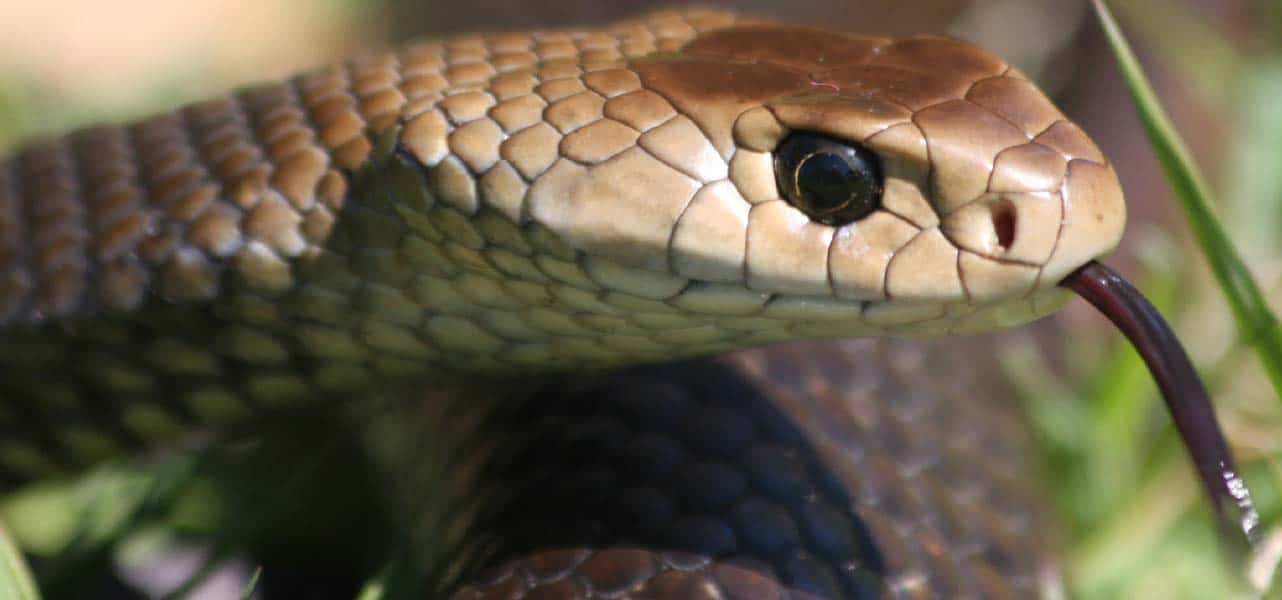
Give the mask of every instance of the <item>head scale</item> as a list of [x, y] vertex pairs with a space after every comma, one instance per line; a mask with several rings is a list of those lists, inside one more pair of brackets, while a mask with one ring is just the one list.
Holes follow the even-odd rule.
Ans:
[[[498, 154], [528, 186], [511, 191], [486, 172], [475, 194], [481, 208], [504, 214], [531, 241], [540, 278], [551, 280], [549, 300], [529, 310], [553, 311], [576, 323], [601, 317], [639, 325], [629, 336], [667, 339], [650, 348], [656, 356], [715, 351], [799, 337], [944, 333], [981, 330], [1028, 321], [1057, 309], [1068, 296], [1057, 285], [1067, 273], [1114, 248], [1120, 238], [1125, 213], [1118, 178], [1093, 143], [1018, 71], [973, 45], [937, 37], [864, 37], [769, 23], [724, 21], [662, 51], [596, 64], [583, 59], [565, 80], [543, 80], [534, 90], [545, 101], [538, 120], [504, 136]], [[781, 147], [799, 135], [828, 141], [876, 164], [876, 206], [837, 218], [818, 217], [781, 188]], [[462, 126], [450, 133], [451, 161], [464, 152]], [[451, 193], [437, 170], [435, 194], [448, 200]], [[500, 97], [490, 117], [523, 99]], [[611, 30], [626, 38], [630, 24]], [[502, 74], [489, 85], [504, 86]]]

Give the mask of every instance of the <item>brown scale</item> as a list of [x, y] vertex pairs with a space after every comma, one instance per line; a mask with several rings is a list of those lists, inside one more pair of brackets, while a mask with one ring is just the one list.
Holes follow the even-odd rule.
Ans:
[[[734, 23], [737, 18], [717, 11], [660, 14], [596, 31], [502, 34], [416, 44], [186, 108], [129, 126], [97, 128], [28, 148], [0, 164], [0, 473], [7, 485], [79, 467], [105, 456], [171, 442], [194, 427], [242, 425], [257, 415], [359, 390], [425, 360], [381, 355], [371, 339], [413, 347], [394, 326], [357, 339], [342, 327], [359, 298], [400, 319], [396, 264], [382, 272], [380, 241], [399, 242], [400, 230], [346, 255], [338, 221], [345, 215], [371, 231], [386, 226], [384, 213], [348, 204], [385, 132], [401, 127], [392, 160], [411, 157], [423, 167], [455, 227], [422, 228], [423, 238], [438, 235], [452, 260], [423, 267], [451, 273], [497, 247], [521, 270], [520, 251], [539, 248], [538, 277], [567, 281], [587, 278], [574, 251], [555, 239], [502, 239], [497, 218], [519, 221], [529, 213], [525, 193], [554, 163], [592, 165], [620, 156], [662, 162], [696, 181], [711, 178], [671, 149], [693, 129], [706, 132], [701, 152], [728, 154], [733, 125], [690, 97], [721, 101], [737, 91], [710, 65], [717, 52], [769, 52], [805, 38], [783, 28], [787, 44], [758, 44], [748, 35], [699, 37], [686, 63], [642, 62], [632, 70], [620, 69], [626, 59], [681, 50], [693, 37]], [[1040, 586], [1047, 567], [1034, 500], [1020, 484], [1018, 433], [975, 393], [991, 384], [975, 377], [973, 359], [922, 384], [921, 364], [945, 365], [968, 353], [863, 341], [740, 354], [721, 360], [742, 384], [769, 398], [805, 439], [795, 446], [840, 485], [825, 507], [866, 532], [872, 547], [858, 564], [848, 556], [821, 564], [815, 571], [861, 570], [875, 585], [859, 594], [900, 598], [1028, 597]], [[505, 530], [493, 533], [524, 553], [487, 555], [464, 567], [488, 572], [454, 598], [645, 598], [654, 599], [838, 598], [864, 589], [833, 574], [812, 577], [789, 567], [796, 553], [771, 562], [741, 548], [706, 556], [657, 543], [645, 548], [548, 549]], [[933, 66], [958, 73], [904, 100], [922, 128], [988, 107], [1021, 133], [996, 160], [1014, 164], [1065, 159], [1038, 155], [1029, 138], [1064, 154], [1104, 162], [1069, 122], [1049, 122], [1041, 104], [1012, 108], [1002, 87], [1027, 83], [985, 58], [958, 55], [955, 63]], [[881, 66], [828, 73], [832, 83], [858, 89], [860, 76], [919, 64], [932, 40], [898, 43], [881, 38], [850, 44], [852, 56], [880, 52]], [[435, 319], [428, 326], [477, 340], [493, 332]], [[571, 330], [648, 324], [621, 319], [564, 323]], [[324, 285], [301, 290], [296, 285], [309, 269], [323, 273]], [[1016, 184], [999, 179], [970, 185], [980, 191]], [[314, 347], [341, 348], [345, 355], [308, 353]], [[304, 296], [306, 315], [287, 313]], [[787, 65], [788, 55], [762, 57]]]

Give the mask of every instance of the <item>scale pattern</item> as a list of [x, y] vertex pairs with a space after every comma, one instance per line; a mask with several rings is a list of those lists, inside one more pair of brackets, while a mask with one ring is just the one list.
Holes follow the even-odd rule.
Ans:
[[[445, 375], [484, 379], [668, 360], [809, 337], [952, 333], [1027, 321], [1054, 310], [1068, 295], [1053, 286], [1065, 273], [1115, 246], [1124, 218], [1116, 176], [1093, 143], [1016, 70], [971, 45], [935, 37], [858, 37], [754, 21], [715, 11], [662, 12], [607, 28], [472, 36], [414, 44], [121, 127], [100, 127], [28, 146], [0, 164], [0, 473], [0, 488], [177, 439], [197, 426], [245, 424], [263, 414], [365, 393], [379, 385], [410, 382], [449, 396]], [[741, 523], [726, 549], [665, 544], [643, 536], [559, 539], [556, 551], [529, 540], [527, 521], [491, 521], [490, 573], [458, 598], [580, 598], [1029, 597], [1040, 587], [1046, 566], [1029, 495], [1020, 488], [1011, 431], [974, 391], [982, 388], [956, 359], [865, 341], [830, 350], [756, 352], [723, 359], [799, 433], [791, 452], [814, 464], [829, 522], [872, 549], [824, 554], [818, 534], [776, 556]], [[778, 196], [772, 173], [772, 148], [795, 128], [864, 143], [884, 160], [889, 181], [883, 209], [856, 225], [833, 227], [812, 223]], [[766, 436], [715, 459], [749, 473], [754, 445], [780, 442]], [[528, 421], [571, 435], [590, 424], [548, 414]], [[704, 516], [724, 525], [757, 489]], [[775, 533], [801, 528], [803, 509], [791, 505]], [[722, 401], [688, 389], [704, 409], [725, 413]], [[698, 445], [673, 433], [673, 444]]]
[[[448, 150], [443, 135], [455, 128], [453, 156], [435, 172], [450, 184], [490, 170], [502, 131], [487, 112], [514, 131], [522, 127], [502, 117], [532, 103], [553, 103], [584, 89], [583, 63], [618, 66], [621, 59], [677, 49], [700, 31], [733, 23], [731, 14], [699, 12], [665, 13], [603, 31], [565, 31], [458, 38], [444, 43], [418, 43], [394, 52], [377, 53], [280, 83], [261, 86], [124, 127], [101, 127], [30, 146], [0, 167], [0, 323], [30, 323], [109, 310], [126, 312], [143, 306], [152, 290], [169, 300], [211, 300], [222, 291], [223, 269], [233, 269], [257, 289], [278, 290], [293, 283], [289, 260], [321, 251], [348, 194], [349, 176], [370, 159], [375, 134], [407, 121], [404, 144], [421, 157]], [[518, 161], [533, 179], [538, 157], [557, 148], [555, 141]], [[491, 186], [518, 166], [507, 163], [489, 178], [472, 185]], [[578, 98], [549, 113], [574, 113], [585, 100]], [[445, 194], [444, 201], [475, 204], [477, 199]], [[527, 125], [540, 111], [512, 116]], [[477, 231], [468, 223], [459, 236], [471, 239]], [[444, 156], [423, 163], [436, 166]]]
[[[1121, 223], [1115, 177], [1092, 143], [1029, 83], [1000, 60], [964, 43], [932, 37], [870, 38], [755, 22], [725, 12], [666, 12], [602, 29], [473, 36], [415, 44], [175, 111], [131, 126], [98, 128], [30, 146], [0, 165], [0, 433], [0, 466], [29, 477], [75, 466], [95, 457], [172, 438], [199, 422], [234, 422], [267, 408], [355, 393], [380, 381], [422, 380], [444, 370], [506, 374], [609, 366], [710, 354], [797, 338], [952, 332], [1031, 320], [1056, 308], [1068, 294], [1041, 281], [1111, 246]], [[884, 210], [842, 229], [816, 224], [775, 196], [769, 150], [791, 127], [807, 127], [862, 141], [885, 157], [890, 175]], [[1018, 236], [1001, 243], [995, 215], [1006, 215]], [[805, 72], [807, 56], [839, 57], [825, 70]]]
[[[1028, 598], [1055, 584], [1036, 495], [1022, 478], [1027, 469], [1020, 423], [1011, 417], [989, 363], [957, 363], [958, 344], [865, 341], [795, 344], [702, 361], [633, 369], [568, 395], [562, 386], [544, 392], [483, 436], [506, 448], [480, 483], [483, 518], [472, 541], [487, 549], [471, 567], [489, 567], [452, 597], [456, 600], [512, 598]], [[939, 367], [947, 376], [924, 386], [915, 379], [924, 363]]]

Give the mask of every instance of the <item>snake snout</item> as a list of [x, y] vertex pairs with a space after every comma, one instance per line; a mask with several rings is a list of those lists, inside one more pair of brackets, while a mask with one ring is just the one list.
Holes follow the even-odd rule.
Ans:
[[1062, 183], [1057, 190], [989, 192], [943, 215], [940, 222], [941, 231], [964, 255], [971, 255], [974, 263], [985, 262], [985, 267], [1005, 274], [998, 279], [989, 276], [967, 277], [968, 292], [979, 295], [1011, 293], [1024, 284], [1013, 277], [1024, 278], [1020, 269], [1039, 271], [1029, 282], [1037, 288], [1051, 287], [1077, 268], [1112, 251], [1119, 241], [1125, 225], [1125, 207], [1121, 186], [1112, 168], [1108, 165], [1085, 160], [1073, 160], [1068, 163]]

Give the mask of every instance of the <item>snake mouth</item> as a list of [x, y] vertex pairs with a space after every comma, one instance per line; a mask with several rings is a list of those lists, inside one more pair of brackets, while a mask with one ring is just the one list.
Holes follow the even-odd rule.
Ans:
[[1090, 261], [1059, 283], [1084, 298], [1109, 318], [1133, 344], [1155, 379], [1183, 442], [1197, 469], [1200, 480], [1208, 493], [1217, 514], [1228, 529], [1243, 534], [1248, 544], [1254, 544], [1259, 518], [1245, 483], [1240, 475], [1218, 422], [1208, 393], [1179, 340], [1156, 308], [1129, 282], [1110, 268], [1096, 261]]

